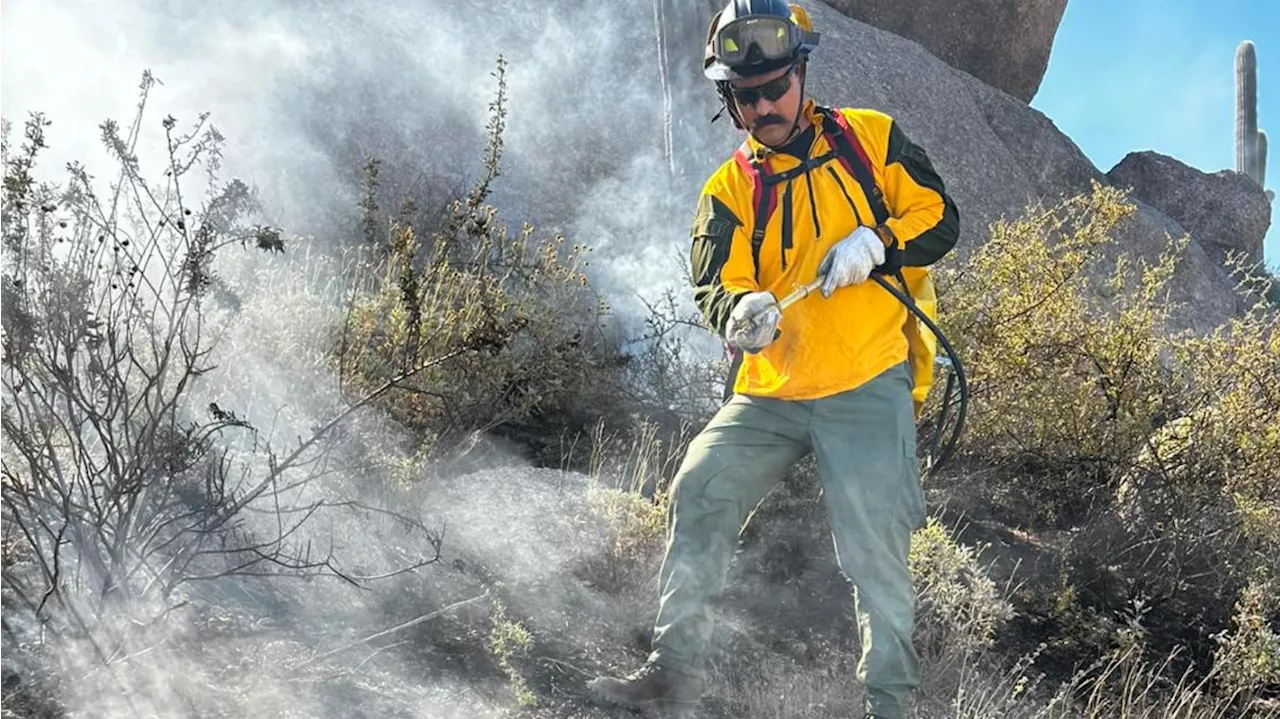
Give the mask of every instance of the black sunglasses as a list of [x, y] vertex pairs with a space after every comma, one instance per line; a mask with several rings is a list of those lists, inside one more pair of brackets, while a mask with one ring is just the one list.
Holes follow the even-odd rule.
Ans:
[[729, 87], [734, 99], [740, 106], [753, 106], [759, 102], [762, 97], [772, 102], [778, 101], [790, 90], [795, 69], [793, 65], [784, 75], [758, 86], [747, 88]]

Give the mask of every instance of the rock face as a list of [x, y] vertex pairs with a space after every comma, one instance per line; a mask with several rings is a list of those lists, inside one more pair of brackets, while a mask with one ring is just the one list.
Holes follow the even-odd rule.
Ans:
[[[1029, 203], [1052, 200], [1088, 190], [1092, 181], [1110, 182], [1046, 116], [967, 74], [956, 72], [909, 40], [844, 17], [823, 3], [802, 1], [824, 38], [811, 63], [809, 91], [826, 104], [877, 108], [893, 116], [911, 139], [925, 148], [958, 205], [962, 228], [958, 254], [962, 257], [986, 238], [991, 221], [1020, 216]], [[1201, 223], [1193, 231], [1163, 211], [1160, 203], [1138, 194], [1138, 210], [1118, 230], [1118, 248], [1153, 260], [1172, 239], [1190, 233], [1193, 241], [1184, 253], [1172, 284], [1172, 299], [1181, 307], [1172, 314], [1175, 327], [1207, 331], [1235, 312], [1236, 298], [1212, 238], [1229, 234]], [[1212, 196], [1222, 199], [1222, 217], [1253, 206], [1244, 200], [1227, 203], [1233, 192], [1224, 184]], [[1259, 239], [1267, 225], [1241, 219]], [[1099, 274], [1111, 272], [1109, 267], [1098, 267]]]
[[1161, 211], [1176, 221], [1199, 242], [1214, 260], [1224, 262], [1229, 252], [1243, 252], [1252, 264], [1263, 260], [1263, 241], [1271, 220], [1271, 207], [1263, 191], [1245, 175], [1229, 170], [1208, 174], [1190, 167], [1175, 159], [1155, 152], [1132, 152], [1106, 174], [1110, 183], [1120, 188], [1131, 188], [1133, 196]]
[[[1232, 288], [1233, 284], [1222, 262], [1192, 233], [1192, 239], [1184, 250], [1170, 287], [1170, 299], [1175, 305], [1171, 312], [1171, 329], [1189, 329], [1202, 334], [1211, 331], [1239, 309], [1238, 299]], [[1117, 226], [1117, 241], [1106, 254], [1113, 260], [1120, 251], [1153, 263], [1172, 241], [1188, 234], [1185, 228], [1166, 214], [1139, 199], [1130, 197], [1137, 208], [1135, 213]], [[1099, 271], [1109, 273], [1112, 268], [1107, 266]]]
[[918, 42], [940, 59], [1025, 102], [1029, 102], [1038, 90], [1046, 68], [1055, 34], [1066, 6], [1066, 0], [825, 0], [828, 4], [852, 18]]
[[1037, 193], [1045, 197], [1058, 197], [1089, 191], [1092, 182], [1106, 182], [1105, 178], [1077, 146], [1064, 135], [1048, 117], [994, 88], [977, 83], [971, 83], [976, 103], [986, 118], [991, 130], [1014, 158]]

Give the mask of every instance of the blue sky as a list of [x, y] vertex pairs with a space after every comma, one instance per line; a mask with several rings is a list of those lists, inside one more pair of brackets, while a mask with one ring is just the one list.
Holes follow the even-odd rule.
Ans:
[[[1257, 46], [1258, 126], [1269, 134], [1267, 186], [1280, 189], [1280, 1], [1268, 0], [1068, 0], [1043, 83], [1032, 103], [1073, 139], [1101, 171], [1106, 172], [1131, 151], [1155, 150], [1207, 172], [1234, 168], [1234, 129], [1235, 115], [1234, 56], [1237, 45], [1247, 38]], [[1276, 203], [1264, 250], [1268, 265], [1280, 270], [1280, 203]]]

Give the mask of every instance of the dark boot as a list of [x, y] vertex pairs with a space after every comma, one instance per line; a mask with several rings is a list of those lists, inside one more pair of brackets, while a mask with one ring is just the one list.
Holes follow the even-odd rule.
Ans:
[[587, 683], [587, 688], [596, 699], [609, 703], [633, 709], [678, 709], [695, 707], [705, 688], [705, 681], [701, 675], [676, 671], [647, 661], [641, 668], [624, 678], [601, 676]]

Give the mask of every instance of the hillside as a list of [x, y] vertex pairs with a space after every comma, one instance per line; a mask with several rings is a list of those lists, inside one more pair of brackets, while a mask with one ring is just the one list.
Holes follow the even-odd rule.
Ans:
[[[740, 139], [710, 118], [716, 100], [687, 58], [711, 15], [708, 2], [608, 7], [570, 1], [553, 17], [518, 2], [482, 54], [485, 83], [438, 84], [441, 111], [411, 132], [377, 115], [409, 97], [399, 73], [380, 83], [341, 83], [321, 73], [280, 92], [300, 108], [321, 100], [345, 111], [284, 118], [297, 142], [324, 148], [327, 173], [269, 147], [263, 155], [289, 169], [258, 189], [222, 171], [234, 142], [201, 118], [169, 115], [163, 86], [144, 75], [137, 116], [100, 128], [112, 168], [70, 168], [48, 184], [44, 158], [61, 136], [42, 119], [6, 119], [4, 151], [3, 717], [628, 717], [589, 700], [585, 679], [635, 667], [647, 653], [672, 480], [687, 441], [714, 411], [725, 369], [717, 343], [694, 317], [683, 272], [691, 197]], [[1028, 100], [1056, 26], [1051, 7], [1028, 46], [998, 61], [965, 52], [963, 35], [929, 39], [930, 28], [872, 14], [877, 3], [804, 2], [823, 35], [808, 91], [824, 103], [878, 108], [894, 116], [930, 154], [961, 208], [962, 246], [938, 268], [943, 326], [970, 370], [969, 427], [957, 458], [925, 482], [931, 520], [915, 537], [911, 560], [920, 612], [916, 637], [927, 675], [911, 717], [1280, 717], [1280, 312], [1258, 262], [1272, 207], [1259, 186], [1235, 172], [1206, 173], [1140, 150], [1104, 174]], [[802, 461], [763, 502], [743, 532], [725, 595], [717, 602], [711, 688], [698, 717], [856, 717], [857, 628], [846, 580], [839, 574], [811, 460]], [[352, 76], [417, 61], [422, 46], [383, 31], [400, 20], [361, 15], [314, 31], [360, 41], [333, 44], [322, 62], [340, 68], [355, 46], [373, 47]], [[637, 42], [546, 45], [569, 29], [614, 31]], [[324, 182], [273, 183], [292, 172]]]

